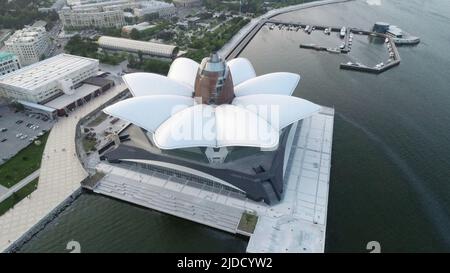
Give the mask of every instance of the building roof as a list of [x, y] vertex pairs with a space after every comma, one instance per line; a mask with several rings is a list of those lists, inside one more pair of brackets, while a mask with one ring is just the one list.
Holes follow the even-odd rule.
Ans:
[[57, 109], [63, 109], [72, 103], [77, 101], [77, 100], [81, 99], [99, 89], [99, 87], [94, 85], [88, 84], [83, 84], [83, 85], [76, 89], [74, 93], [69, 95], [70, 94], [64, 94], [56, 98], [45, 104], [45, 106], [50, 108]]
[[102, 36], [98, 39], [98, 43], [100, 47], [136, 52], [141, 51], [145, 54], [167, 57], [173, 56], [177, 53], [178, 49], [176, 46], [157, 43], [136, 40], [121, 38], [106, 36]]
[[312, 115], [319, 111], [321, 107], [311, 102], [291, 96], [300, 79], [299, 75], [286, 72], [271, 73], [257, 77], [251, 64], [248, 60], [241, 58], [228, 62], [233, 79], [237, 79], [238, 84], [234, 86], [236, 96], [231, 103], [215, 104], [199, 104], [192, 96], [195, 87], [191, 85], [198, 73], [198, 63], [185, 58], [180, 58], [175, 61], [170, 69], [168, 77], [150, 73], [134, 73], [125, 75], [124, 80], [134, 97], [116, 103], [105, 108], [103, 112], [134, 124], [153, 134], [153, 142], [158, 148], [166, 150], [193, 147], [211, 147], [216, 148], [234, 146], [257, 147], [268, 149], [275, 148], [279, 143], [279, 133], [289, 125]]
[[73, 55], [65, 54], [61, 54], [34, 64], [30, 65], [1, 77], [0, 78], [0, 84], [9, 85], [25, 89], [32, 90], [36, 89], [49, 83], [62, 78], [84, 67], [94, 64], [98, 64], [98, 60]]
[[17, 102], [25, 106], [27, 106], [31, 108], [38, 109], [46, 112], [50, 112], [51, 113], [55, 111], [55, 109], [47, 106], [31, 102], [20, 100], [17, 101]]
[[0, 52], [0, 62], [4, 62], [5, 61], [10, 60], [15, 57], [15, 55], [11, 53], [7, 52]]
[[5, 43], [5, 44], [14, 43], [26, 43], [33, 42], [37, 41], [37, 38], [41, 36], [46, 34], [46, 31], [44, 27], [37, 27], [29, 26], [19, 30], [18, 30], [12, 35], [9, 38]]

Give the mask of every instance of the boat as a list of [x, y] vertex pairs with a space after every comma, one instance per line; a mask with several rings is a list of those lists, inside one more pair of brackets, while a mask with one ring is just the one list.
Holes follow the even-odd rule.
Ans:
[[346, 28], [347, 27], [343, 26], [340, 31], [340, 35], [342, 38], [345, 37], [346, 33]]
[[311, 27], [308, 25], [307, 25], [304, 30], [305, 32], [309, 32]]

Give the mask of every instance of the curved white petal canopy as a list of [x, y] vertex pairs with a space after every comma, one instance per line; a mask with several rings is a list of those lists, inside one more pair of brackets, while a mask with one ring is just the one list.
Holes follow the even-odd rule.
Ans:
[[266, 148], [273, 148], [278, 145], [279, 135], [275, 129], [263, 119], [253, 112], [233, 105], [222, 105], [214, 107], [209, 105], [199, 104], [180, 111], [163, 123], [156, 131], [153, 137], [154, 142], [159, 148], [166, 149], [172, 149], [192, 147], [213, 147], [215, 148], [229, 146], [246, 146]]
[[279, 137], [279, 131], [292, 123], [310, 116], [319, 111], [321, 107], [309, 101], [291, 96], [299, 82], [300, 76], [293, 73], [283, 72], [271, 73], [257, 77], [254, 68], [246, 58], [236, 58], [227, 63], [233, 78], [235, 97], [232, 104], [212, 105], [196, 104], [192, 97], [199, 66], [195, 61], [185, 58], [177, 58], [172, 64], [167, 77], [150, 73], [136, 73], [128, 74], [123, 77], [130, 90], [135, 97], [119, 102], [104, 109], [105, 113], [130, 122], [153, 133], [153, 141], [160, 149], [172, 149], [194, 147], [209, 147], [244, 146], [266, 148], [274, 148], [278, 145]]
[[261, 94], [276, 94], [288, 96], [291, 96], [298, 84], [300, 80], [300, 75], [294, 73], [284, 72], [277, 72], [275, 73], [271, 73], [256, 77], [245, 81], [235, 86], [234, 92], [237, 97], [242, 96]]
[[137, 73], [132, 73], [124, 75], [123, 78], [125, 82], [132, 94], [136, 97], [140, 96], [157, 95], [174, 95], [191, 97], [193, 92], [192, 88], [186, 84], [180, 83], [176, 81], [161, 75], [150, 73], [139, 72]]
[[176, 81], [189, 85], [193, 89], [195, 85], [195, 81], [199, 66], [197, 62], [187, 58], [178, 58], [173, 61], [170, 67], [167, 77]]
[[280, 130], [293, 123], [308, 117], [320, 111], [321, 106], [300, 98], [290, 96], [266, 94], [264, 95], [254, 95], [237, 97], [232, 101], [233, 105], [239, 106], [255, 113], [260, 117], [263, 118], [269, 122], [273, 128]]
[[227, 64], [230, 70], [232, 77], [233, 83], [235, 86], [243, 82], [252, 78], [256, 77], [256, 74], [254, 69], [252, 65], [247, 58], [236, 58], [227, 62]]
[[146, 96], [130, 98], [116, 103], [102, 110], [107, 114], [125, 120], [145, 129], [150, 132], [154, 133], [160, 125], [174, 114], [195, 104], [193, 98], [171, 95], [159, 95], [157, 96]]

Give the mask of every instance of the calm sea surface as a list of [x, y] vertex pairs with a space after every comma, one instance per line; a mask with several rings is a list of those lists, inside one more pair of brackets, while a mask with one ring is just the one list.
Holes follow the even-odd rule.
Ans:
[[[294, 95], [334, 108], [336, 110], [329, 201], [326, 250], [330, 252], [363, 251], [368, 241], [379, 241], [384, 252], [450, 251], [450, 0], [374, 0], [360, 1], [313, 8], [281, 15], [277, 19], [332, 26], [346, 25], [370, 30], [375, 21], [384, 21], [398, 26], [412, 34], [421, 37], [422, 42], [416, 46], [398, 48], [403, 62], [399, 66], [378, 76], [357, 72], [339, 70], [339, 62], [355, 61], [373, 65], [388, 59], [384, 43], [356, 35], [350, 55], [337, 55], [298, 48], [300, 43], [314, 43], [333, 47], [340, 44], [337, 34], [326, 36], [319, 31], [309, 36], [302, 32], [262, 29], [240, 55], [251, 60], [258, 74], [280, 71], [289, 71], [301, 74], [302, 80]], [[64, 252], [67, 242], [71, 240], [80, 241], [83, 252], [244, 252], [247, 243], [245, 239], [157, 212], [93, 194], [83, 194], [73, 205], [22, 248], [22, 252]]]

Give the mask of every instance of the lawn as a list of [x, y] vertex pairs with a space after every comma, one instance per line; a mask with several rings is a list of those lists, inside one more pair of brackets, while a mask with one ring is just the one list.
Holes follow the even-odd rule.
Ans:
[[244, 212], [241, 217], [240, 222], [238, 226], [238, 229], [245, 232], [252, 234], [253, 233], [256, 226], [258, 220], [258, 216], [256, 215], [245, 212]]
[[108, 118], [108, 115], [102, 112], [98, 115], [98, 116], [87, 124], [86, 127], [95, 127], [99, 125], [101, 123]]
[[0, 166], [0, 184], [4, 186], [9, 188], [17, 183], [32, 173], [36, 170], [40, 168], [42, 156], [49, 133], [47, 133], [38, 139], [42, 143], [39, 145], [31, 144], [22, 150], [9, 160]]
[[0, 215], [2, 215], [7, 212], [10, 208], [12, 208], [23, 199], [25, 198], [34, 191], [37, 187], [39, 177], [31, 182], [15, 193], [11, 196], [0, 203]]
[[85, 136], [82, 140], [82, 142], [83, 148], [86, 153], [91, 151], [94, 150], [94, 149], [96, 145], [96, 141], [91, 139], [86, 139]]

